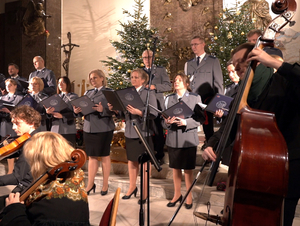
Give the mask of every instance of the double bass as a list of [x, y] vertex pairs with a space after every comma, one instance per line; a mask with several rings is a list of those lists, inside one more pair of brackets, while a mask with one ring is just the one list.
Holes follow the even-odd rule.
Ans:
[[[218, 159], [212, 166], [208, 185], [212, 184], [216, 172], [227, 140], [237, 113], [240, 114], [238, 129], [236, 136], [228, 173], [223, 214], [221, 218], [206, 216], [206, 219], [211, 219], [216, 223], [225, 226], [256, 225], [274, 225], [279, 226], [283, 224], [283, 206], [284, 198], [287, 192], [288, 182], [288, 155], [286, 143], [276, 123], [276, 119], [274, 114], [269, 112], [252, 109], [247, 105], [247, 99], [256, 66], [255, 62], [251, 62], [240, 85], [239, 90], [231, 108], [220, 142], [217, 148]], [[272, 44], [276, 34], [287, 24], [293, 25], [292, 18], [296, 9], [296, 2], [293, 0], [290, 1], [278, 0], [271, 6], [274, 13], [282, 13], [271, 22], [257, 44], [260, 48]], [[204, 218], [195, 212], [194, 215]]]

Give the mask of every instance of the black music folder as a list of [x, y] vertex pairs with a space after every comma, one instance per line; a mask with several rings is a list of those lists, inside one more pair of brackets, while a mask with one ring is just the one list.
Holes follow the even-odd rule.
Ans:
[[20, 106], [25, 105], [29, 106], [35, 109], [36, 109], [36, 108], [38, 105], [37, 101], [30, 95], [28, 94], [15, 106]]
[[113, 105], [113, 110], [117, 110], [126, 111], [127, 104], [128, 105], [130, 105], [135, 108], [140, 109], [144, 107], [144, 104], [135, 88], [136, 87], [128, 87], [128, 88], [117, 90], [116, 91], [110, 90], [104, 90], [102, 91], [106, 98], [109, 104]]
[[161, 114], [166, 118], [175, 116], [176, 117], [183, 119], [191, 117], [194, 113], [194, 111], [186, 105], [186, 103], [182, 101], [180, 101], [178, 102], [164, 111], [161, 111], [153, 106], [149, 104], [149, 106]]
[[84, 115], [87, 115], [96, 111], [93, 108], [95, 105], [88, 96], [85, 95], [83, 96], [71, 101], [71, 104], [75, 106], [76, 107], [80, 107], [82, 111], [80, 112]]
[[17, 105], [14, 105], [8, 102], [5, 103], [4, 102], [2, 107], [6, 107], [7, 108], [11, 111], [15, 108], [21, 106], [26, 105], [31, 107], [35, 109], [38, 105], [38, 103], [36, 101], [31, 95], [27, 94]]
[[217, 93], [213, 98], [208, 104], [206, 107], [205, 104], [199, 104], [203, 109], [204, 110], [208, 111], [212, 113], [214, 113], [218, 110], [220, 109], [223, 110], [225, 116], [227, 115], [229, 111], [229, 107], [231, 102], [233, 99], [234, 98], [225, 95], [219, 94]]
[[47, 108], [52, 107], [55, 109], [54, 112], [60, 112], [65, 109], [69, 107], [68, 106], [65, 102], [58, 94], [55, 94], [51, 96], [40, 102], [43, 105], [47, 107]]
[[18, 81], [25, 90], [27, 90], [29, 85], [29, 82], [21, 79], [18, 80]]
[[4, 108], [8, 108], [10, 110], [8, 106], [15, 106], [13, 105], [9, 102], [2, 100], [0, 100], [0, 109]]

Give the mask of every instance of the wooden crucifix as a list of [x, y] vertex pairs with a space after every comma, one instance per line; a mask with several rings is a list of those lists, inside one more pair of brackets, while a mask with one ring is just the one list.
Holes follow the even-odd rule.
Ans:
[[78, 47], [80, 46], [76, 44], [72, 44], [71, 41], [71, 33], [69, 32], [67, 33], [67, 37], [69, 41], [69, 43], [68, 44], [64, 44], [60, 47], [63, 48], [64, 48], [65, 58], [65, 59], [62, 65], [65, 71], [67, 77], [68, 77], [69, 69], [69, 64], [71, 55], [71, 51], [72, 51], [74, 47]]

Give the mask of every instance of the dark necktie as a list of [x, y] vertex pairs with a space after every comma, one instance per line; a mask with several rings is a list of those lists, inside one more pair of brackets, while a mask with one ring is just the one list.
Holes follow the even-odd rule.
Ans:
[[199, 66], [200, 60], [200, 56], [198, 56], [197, 59], [197, 66]]
[[65, 94], [63, 94], [62, 93], [61, 98], [64, 99]]
[[96, 87], [94, 90], [94, 95], [97, 94], [98, 90]]
[[178, 102], [180, 102], [182, 99], [183, 98], [178, 98]]

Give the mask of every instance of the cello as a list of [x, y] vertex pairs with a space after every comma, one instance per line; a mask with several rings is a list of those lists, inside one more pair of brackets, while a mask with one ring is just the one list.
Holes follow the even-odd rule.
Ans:
[[[288, 172], [288, 160], [287, 147], [284, 139], [277, 125], [274, 113], [251, 109], [246, 102], [254, 74], [255, 62], [252, 61], [241, 84], [237, 95], [232, 107], [219, 144], [217, 150], [218, 156], [217, 161], [212, 165], [209, 181], [209, 185], [214, 179], [215, 173], [222, 155], [225, 143], [220, 142], [228, 139], [228, 134], [231, 130], [236, 113], [240, 114], [240, 119], [229, 169], [225, 195], [224, 211], [222, 219], [213, 219], [223, 226], [254, 225], [282, 225], [283, 205], [284, 196], [287, 192]], [[272, 10], [282, 14], [275, 18], [269, 25], [257, 44], [261, 49], [265, 44], [270, 45], [275, 38], [276, 33], [288, 23], [293, 24], [291, 20], [296, 10], [296, 5], [295, 1], [281, 1], [279, 0], [272, 4]], [[202, 218], [196, 211], [194, 214]]]

